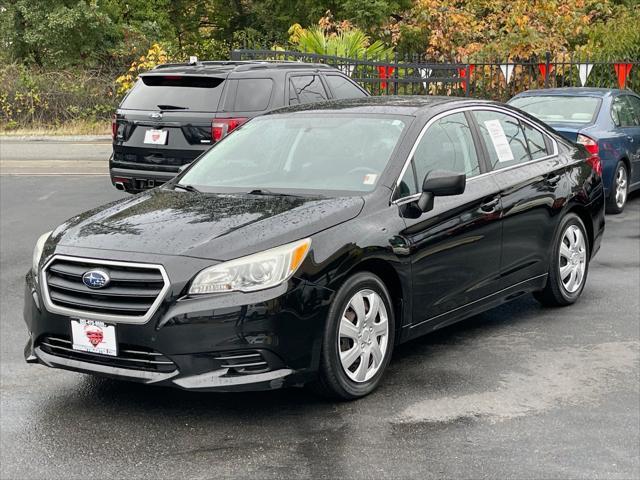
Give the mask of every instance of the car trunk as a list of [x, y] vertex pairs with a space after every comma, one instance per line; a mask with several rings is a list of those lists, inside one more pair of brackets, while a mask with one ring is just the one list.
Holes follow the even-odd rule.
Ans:
[[547, 122], [547, 124], [553, 128], [557, 132], [561, 135], [566, 138], [573, 143], [576, 143], [578, 134], [585, 128], [590, 126], [590, 124], [560, 123], [562, 122]]

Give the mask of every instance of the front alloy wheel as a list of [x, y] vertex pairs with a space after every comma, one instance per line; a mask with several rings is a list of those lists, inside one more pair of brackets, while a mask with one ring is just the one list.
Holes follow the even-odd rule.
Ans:
[[376, 388], [389, 362], [393, 348], [395, 318], [390, 296], [386, 287], [380, 278], [369, 272], [359, 272], [350, 277], [336, 293], [329, 312], [324, 332], [319, 370], [317, 381], [310, 385], [315, 391], [325, 396], [347, 400], [359, 398], [368, 394]]

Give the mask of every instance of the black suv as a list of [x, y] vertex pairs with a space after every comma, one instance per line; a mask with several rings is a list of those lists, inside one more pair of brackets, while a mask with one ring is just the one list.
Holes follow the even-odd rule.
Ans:
[[274, 108], [331, 99], [355, 98], [368, 96], [367, 92], [338, 70], [327, 65], [291, 62], [240, 61], [205, 61], [189, 64], [165, 64], [141, 75], [135, 86], [122, 101], [113, 120], [113, 154], [110, 160], [111, 182], [119, 189], [134, 193], [161, 184], [175, 176], [183, 165], [188, 164], [231, 131], [249, 119]]

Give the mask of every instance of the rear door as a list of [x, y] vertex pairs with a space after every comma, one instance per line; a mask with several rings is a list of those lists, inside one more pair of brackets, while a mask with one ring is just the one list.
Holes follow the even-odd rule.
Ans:
[[206, 76], [163, 74], [149, 74], [141, 76], [134, 87], [123, 100], [118, 111], [116, 136], [114, 140], [114, 161], [121, 163], [123, 168], [138, 168], [142, 165], [152, 166], [173, 171], [179, 166], [191, 161], [211, 145], [211, 120], [219, 107], [226, 76]]
[[566, 174], [565, 167], [558, 159], [556, 142], [540, 128], [506, 110], [495, 108], [473, 110], [473, 115], [482, 140], [484, 150], [500, 190], [503, 211], [502, 232], [503, 236], [500, 266], [501, 289], [546, 274], [550, 258], [548, 248], [552, 241], [560, 211], [567, 196], [569, 179]]
[[[462, 308], [495, 292], [497, 287], [501, 249], [501, 208], [498, 188], [491, 175], [482, 175], [485, 170], [476, 134], [470, 126], [470, 118], [462, 111], [433, 118], [428, 122], [412, 151], [411, 159], [395, 189], [399, 192], [397, 201], [407, 227], [401, 234], [409, 240], [412, 270], [412, 312], [413, 320], [412, 331], [419, 334], [447, 323]], [[465, 173], [467, 180], [465, 192], [461, 195], [434, 198], [434, 209], [423, 214], [415, 205], [424, 177], [428, 172], [440, 169]]]

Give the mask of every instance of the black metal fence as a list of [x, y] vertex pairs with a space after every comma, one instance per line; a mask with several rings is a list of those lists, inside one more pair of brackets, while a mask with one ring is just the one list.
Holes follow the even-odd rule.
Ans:
[[430, 62], [421, 56], [403, 57], [396, 55], [384, 59], [348, 58], [325, 54], [310, 53], [291, 50], [253, 49], [232, 50], [231, 60], [295, 61], [321, 63], [331, 65], [345, 73], [374, 95], [418, 95], [422, 94], [467, 96], [505, 100], [522, 91], [531, 89], [576, 86], [614, 88], [626, 88], [640, 92], [640, 59], [628, 60], [599, 59], [572, 55], [553, 56], [549, 53], [542, 58], [534, 58], [524, 61], [504, 61], [493, 59], [470, 59], [463, 63]]

